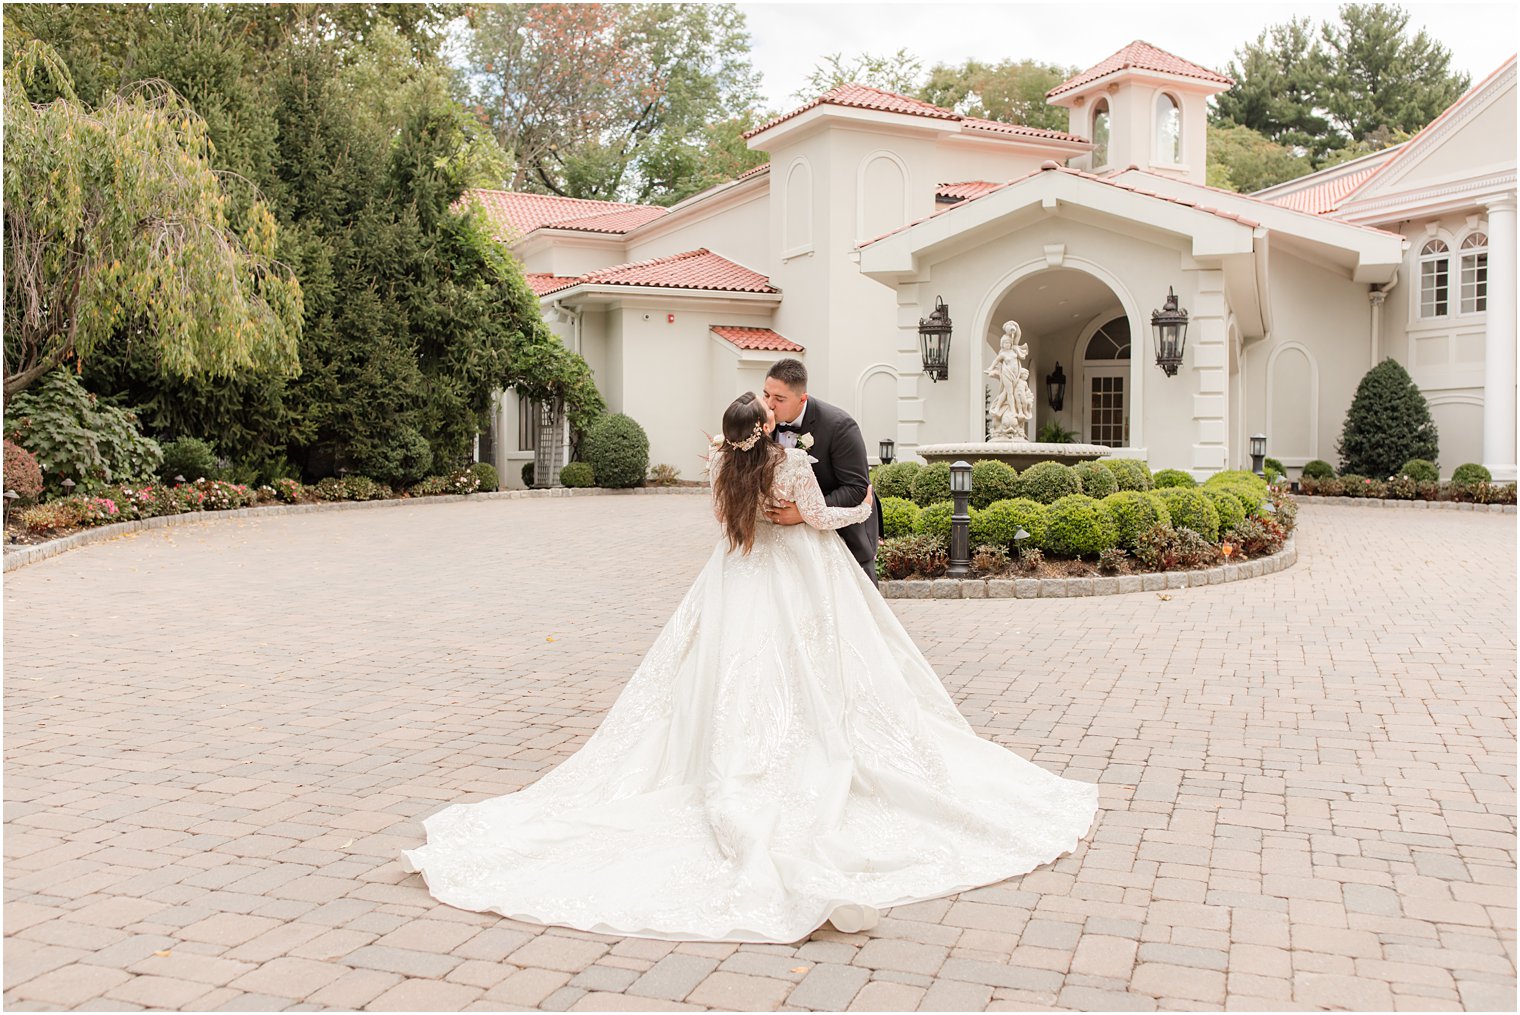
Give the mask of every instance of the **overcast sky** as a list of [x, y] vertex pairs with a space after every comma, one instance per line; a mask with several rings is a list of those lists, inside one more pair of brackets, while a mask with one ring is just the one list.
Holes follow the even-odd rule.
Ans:
[[[934, 64], [1026, 58], [1087, 68], [1138, 38], [1204, 66], [1222, 70], [1237, 48], [1268, 26], [1305, 14], [1319, 21], [1335, 19], [1337, 4], [1280, 4], [1223, 0], [1205, 4], [1161, 3], [1066, 3], [741, 3], [752, 39], [752, 63], [763, 75], [763, 92], [770, 107], [781, 111], [798, 105], [794, 96], [811, 70], [828, 53], [888, 55], [904, 47], [928, 68]], [[1453, 53], [1453, 66], [1479, 81], [1515, 52], [1520, 23], [1513, 0], [1502, 3], [1409, 3], [1411, 33], [1423, 28]]]

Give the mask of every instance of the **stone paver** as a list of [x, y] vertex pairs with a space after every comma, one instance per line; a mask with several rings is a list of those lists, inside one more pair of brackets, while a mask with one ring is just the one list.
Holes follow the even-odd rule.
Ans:
[[823, 930], [788, 946], [625, 940], [456, 911], [435, 903], [395, 854], [421, 841], [419, 821], [446, 803], [506, 793], [530, 783], [585, 742], [710, 552], [716, 533], [702, 497], [432, 503], [382, 511], [235, 519], [138, 533], [16, 570], [5, 577], [5, 1005], [16, 1010], [75, 1008], [542, 1010], [1025, 1010], [1041, 1008], [1136, 1010], [1513, 1010], [1515, 1003], [1514, 516], [1305, 505], [1293, 569], [1240, 583], [1090, 598], [891, 602], [976, 730], [1051, 770], [1101, 784], [1100, 821], [1075, 853], [1019, 879], [891, 911], [866, 935]]

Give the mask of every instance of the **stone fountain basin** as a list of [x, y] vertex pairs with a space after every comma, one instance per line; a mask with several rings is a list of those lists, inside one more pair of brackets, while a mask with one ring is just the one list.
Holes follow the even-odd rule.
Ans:
[[971, 463], [981, 460], [996, 460], [1005, 462], [1020, 472], [1037, 462], [1051, 460], [1070, 465], [1083, 461], [1091, 461], [1111, 454], [1112, 448], [1097, 445], [1069, 443], [1044, 443], [1023, 441], [984, 442], [920, 445], [914, 452], [928, 463], [964, 461]]

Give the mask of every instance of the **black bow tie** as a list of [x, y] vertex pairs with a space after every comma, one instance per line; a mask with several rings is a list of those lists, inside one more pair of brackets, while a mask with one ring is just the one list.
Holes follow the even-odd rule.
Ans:
[[776, 427], [778, 432], [800, 432], [800, 426], [789, 423], [778, 423]]

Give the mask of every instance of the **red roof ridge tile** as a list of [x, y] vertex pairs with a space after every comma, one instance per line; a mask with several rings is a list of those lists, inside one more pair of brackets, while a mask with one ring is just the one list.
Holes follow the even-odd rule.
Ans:
[[1218, 72], [1184, 59], [1142, 40], [1135, 40], [1103, 60], [1045, 93], [1048, 99], [1091, 83], [1118, 71], [1131, 68], [1188, 77], [1229, 86], [1235, 84], [1232, 79]]

